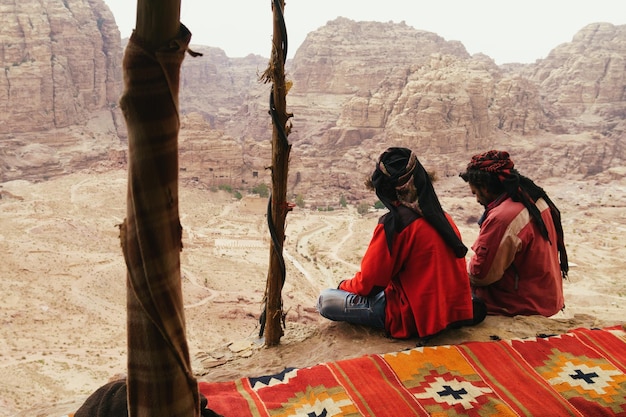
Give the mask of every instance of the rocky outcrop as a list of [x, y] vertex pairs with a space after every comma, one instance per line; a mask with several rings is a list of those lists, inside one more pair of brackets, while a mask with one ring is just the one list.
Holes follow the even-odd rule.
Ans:
[[[456, 175], [472, 152], [498, 146], [514, 150], [522, 160], [531, 157], [541, 175], [595, 175], [625, 164], [626, 151], [622, 145], [626, 123], [626, 27], [597, 23], [585, 27], [569, 42], [558, 46], [545, 58], [530, 64], [497, 65], [486, 54], [469, 55], [461, 43], [399, 23], [357, 22], [340, 17], [309, 34], [285, 69], [292, 86], [287, 97], [287, 110], [293, 114], [291, 135], [290, 190], [321, 202], [329, 192], [340, 192], [350, 199], [364, 199], [363, 179], [370, 172], [373, 159], [387, 146], [409, 146], [423, 156], [427, 164], [445, 175]], [[121, 93], [121, 46], [112, 16], [101, 0], [29, 0], [0, 9], [4, 21], [9, 22], [3, 30], [0, 55], [6, 71], [0, 91], [0, 143], [0, 179], [58, 175], [81, 166], [124, 164], [124, 122], [115, 105]], [[266, 166], [270, 163], [272, 128], [268, 102], [271, 86], [260, 81], [269, 59], [255, 55], [233, 59], [217, 48], [191, 45], [204, 56], [184, 59], [181, 76], [181, 121], [180, 162], [182, 179], [213, 185], [223, 182], [238, 187], [257, 182], [269, 182]]]
[[[348, 137], [358, 136], [353, 129], [360, 129], [362, 138], [371, 135], [372, 129], [383, 129], [393, 137], [416, 136], [419, 142], [425, 135], [439, 143], [442, 135], [449, 137], [452, 148], [441, 149], [452, 153], [458, 148], [483, 147], [486, 140], [500, 133], [528, 135], [540, 132], [575, 133], [591, 129], [611, 129], [624, 114], [626, 26], [617, 27], [610, 24], [593, 24], [584, 28], [568, 43], [556, 47], [547, 58], [531, 65], [498, 67], [490, 58], [483, 55], [469, 57], [461, 45], [446, 42], [435, 35], [415, 30], [402, 24], [362, 22], [357, 23], [344, 19], [337, 19], [309, 36], [294, 58], [292, 107], [307, 115], [323, 115], [332, 128], [346, 128]], [[343, 133], [333, 132], [330, 136], [349, 146], [354, 145], [354, 140], [345, 142]], [[318, 110], [325, 104], [326, 112]], [[340, 117], [329, 118], [330, 113]]]
[[295, 55], [292, 70], [295, 91], [312, 94], [349, 94], [376, 89], [383, 80], [395, 77], [389, 73], [405, 73], [407, 68], [427, 63], [432, 52], [464, 59], [470, 56], [459, 41], [447, 41], [433, 33], [414, 29], [404, 23], [357, 22], [344, 18], [338, 18], [309, 34]]
[[573, 122], [580, 129], [586, 128], [593, 119], [615, 119], [614, 109], [619, 108], [618, 115], [623, 119], [626, 102], [626, 36], [626, 26], [616, 26], [606, 23], [595, 23], [585, 27], [576, 34], [571, 42], [562, 44], [553, 49], [546, 58], [536, 64], [530, 78], [539, 85], [545, 97], [543, 104], [552, 116], [569, 124]]
[[43, 179], [106, 160], [113, 150], [122, 145], [119, 137], [124, 131], [117, 105], [122, 89], [122, 73], [121, 69], [122, 51], [119, 32], [112, 14], [102, 0], [26, 0], [4, 4], [0, 9], [0, 20], [3, 26], [0, 36], [0, 62], [5, 73], [0, 82], [0, 180], [16, 178]]
[[294, 85], [289, 96], [289, 103], [301, 127], [298, 131], [307, 134], [299, 135], [294, 140], [342, 147], [358, 145], [361, 141], [376, 136], [389, 126], [391, 116], [412, 72], [429, 64], [433, 53], [459, 60], [469, 59], [469, 55], [461, 43], [455, 41], [449, 42], [434, 33], [417, 30], [403, 23], [356, 22], [343, 18], [339, 18], [314, 32], [310, 33], [295, 55], [290, 71]]
[[[260, 112], [266, 115], [268, 87], [260, 81], [260, 77], [268, 63], [268, 59], [257, 55], [252, 55], [242, 58], [228, 58], [222, 49], [203, 46], [197, 46], [191, 45], [192, 50], [203, 53], [200, 57], [185, 59], [181, 72], [181, 86], [180, 99], [183, 114], [196, 113], [201, 114], [213, 129], [227, 130], [232, 137], [256, 136], [259, 132], [256, 128], [256, 124], [250, 122], [256, 113]], [[266, 125], [262, 131], [268, 130]]]
[[537, 85], [541, 95], [541, 108], [548, 121], [545, 125], [546, 130], [563, 138], [570, 138], [562, 141], [565, 153], [570, 158], [577, 161], [569, 172], [580, 173], [586, 176], [594, 175], [625, 164], [626, 152], [623, 143], [626, 132], [626, 25], [616, 26], [606, 23], [595, 23], [586, 26], [576, 33], [571, 42], [562, 44], [553, 49], [546, 58], [537, 62], [530, 70], [529, 79]]
[[[408, 146], [424, 156], [445, 175], [455, 175], [463, 166], [453, 161], [467, 159], [467, 154], [496, 146], [515, 149], [523, 160], [539, 150], [547, 154], [538, 161], [540, 175], [594, 175], [624, 162], [626, 154], [620, 143], [624, 136], [624, 113], [626, 85], [624, 67], [625, 26], [594, 24], [582, 29], [569, 43], [558, 46], [548, 57], [533, 64], [497, 66], [490, 57], [480, 54], [472, 56], [437, 37], [399, 24], [377, 24], [337, 19], [309, 36], [294, 58], [293, 67], [294, 86], [288, 100], [294, 113], [302, 119], [291, 138], [301, 154], [303, 170], [299, 179], [315, 178], [333, 183], [333, 178], [343, 177], [342, 183], [356, 189], [363, 178], [354, 178], [354, 172], [368, 173], [372, 159], [387, 146]], [[419, 38], [421, 47], [410, 46], [411, 53], [401, 47]], [[324, 164], [321, 160], [333, 154], [340, 154], [332, 163]]]
[[191, 182], [214, 188], [225, 186], [246, 190], [259, 183], [269, 184], [271, 180], [269, 171], [263, 168], [271, 158], [271, 148], [269, 142], [235, 139], [220, 130], [212, 129], [202, 113], [188, 113], [181, 118], [181, 128], [179, 139], [180, 179], [185, 182]]
[[121, 91], [121, 52], [120, 35], [111, 13], [102, 0], [24, 0], [4, 5], [0, 10], [0, 19], [3, 24], [0, 49], [0, 64], [4, 70], [4, 76], [0, 78], [0, 132], [22, 132], [45, 131], [81, 123], [87, 120], [93, 112], [115, 105]]

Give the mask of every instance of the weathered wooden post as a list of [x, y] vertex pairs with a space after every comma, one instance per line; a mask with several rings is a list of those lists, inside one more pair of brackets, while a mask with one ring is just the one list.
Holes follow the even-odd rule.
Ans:
[[284, 9], [284, 0], [274, 0], [272, 4], [273, 16], [273, 38], [271, 56], [269, 66], [264, 75], [265, 82], [273, 82], [270, 97], [270, 112], [273, 124], [272, 145], [272, 192], [268, 206], [268, 223], [272, 237], [270, 249], [270, 258], [265, 297], [266, 306], [261, 318], [261, 337], [265, 331], [265, 346], [272, 346], [278, 345], [283, 332], [282, 290], [285, 278], [285, 266], [282, 251], [283, 251], [285, 220], [287, 213], [291, 208], [286, 199], [289, 157], [291, 147], [287, 139], [290, 128], [287, 124], [292, 115], [286, 112], [286, 96], [288, 88], [285, 79], [284, 67], [287, 53], [287, 36], [283, 13]]
[[136, 27], [125, 50], [123, 66], [125, 87], [120, 103], [128, 129], [128, 181], [126, 218], [120, 229], [120, 237], [127, 268], [127, 333], [128, 361], [127, 366], [128, 410], [130, 417], [187, 417], [200, 415], [198, 386], [190, 365], [181, 287], [180, 254], [182, 247], [182, 229], [179, 218], [178, 193], [178, 140], [179, 126], [178, 101], [180, 70], [191, 34], [180, 22], [180, 0], [138, 0]]

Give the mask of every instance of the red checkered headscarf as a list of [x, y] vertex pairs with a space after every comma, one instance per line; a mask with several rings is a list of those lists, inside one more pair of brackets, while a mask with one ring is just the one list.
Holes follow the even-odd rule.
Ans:
[[508, 152], [504, 151], [491, 150], [480, 154], [474, 155], [468, 165], [466, 170], [478, 170], [497, 174], [498, 178], [502, 181], [511, 175], [515, 163], [510, 158]]

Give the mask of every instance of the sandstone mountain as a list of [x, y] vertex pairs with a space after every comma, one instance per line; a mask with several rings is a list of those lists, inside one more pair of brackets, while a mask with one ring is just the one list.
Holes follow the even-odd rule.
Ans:
[[122, 86], [120, 34], [109, 8], [100, 0], [24, 0], [3, 4], [0, 10], [1, 31], [0, 36], [0, 63], [4, 69], [4, 75], [0, 80], [0, 181], [19, 178], [41, 179], [68, 172], [104, 159], [119, 142], [113, 123], [124, 120], [112, 117]]
[[18, 133], [49, 130], [81, 123], [88, 118], [90, 112], [96, 111], [115, 103], [119, 95], [122, 79], [119, 70], [121, 63], [121, 52], [118, 46], [120, 34], [109, 10], [101, 1], [87, 0], [42, 1], [25, 0], [1, 7], [0, 14], [3, 24], [2, 31], [1, 60], [5, 75], [0, 81], [0, 101], [1, 105], [0, 122], [4, 125], [3, 132]]
[[[444, 175], [455, 175], [464, 167], [469, 154], [493, 147], [510, 149], [520, 167], [531, 166], [533, 176], [622, 176], [626, 151], [622, 145], [626, 124], [626, 27], [594, 22], [581, 29], [569, 42], [555, 47], [547, 57], [532, 64], [497, 64], [483, 53], [470, 56], [462, 44], [400, 23], [358, 22], [339, 17], [308, 35], [287, 66], [287, 78], [294, 82], [287, 98], [288, 111], [292, 112], [290, 193], [303, 195], [311, 205], [336, 204], [340, 194], [355, 202], [370, 197], [362, 185], [375, 157], [388, 146], [408, 146], [418, 152], [426, 167]], [[125, 164], [126, 130], [117, 105], [122, 89], [122, 44], [111, 13], [101, 0], [27, 0], [0, 10], [4, 23], [0, 59], [6, 71], [2, 81], [0, 124], [0, 181], [22, 178], [36, 180], [81, 169], [104, 169]], [[259, 81], [269, 59], [257, 55], [230, 59], [219, 48], [191, 45], [204, 56], [184, 60], [181, 81], [181, 103], [182, 125], [180, 139], [181, 180], [209, 187], [223, 184], [244, 189], [260, 181], [269, 184], [271, 121], [267, 111], [270, 86]]]

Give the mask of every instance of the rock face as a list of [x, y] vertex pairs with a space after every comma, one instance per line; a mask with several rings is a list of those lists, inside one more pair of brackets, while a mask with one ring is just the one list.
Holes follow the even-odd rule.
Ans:
[[[407, 146], [417, 151], [426, 167], [444, 175], [457, 175], [472, 153], [495, 147], [509, 149], [522, 164], [530, 161], [540, 176], [595, 175], [610, 171], [613, 177], [626, 158], [626, 151], [622, 144], [626, 122], [626, 27], [597, 22], [581, 29], [570, 42], [556, 46], [547, 57], [532, 64], [510, 64], [499, 66], [485, 54], [469, 55], [462, 44], [400, 23], [357, 22], [341, 17], [310, 33], [287, 66], [287, 78], [294, 83], [287, 96], [287, 111], [292, 112], [290, 190], [322, 205], [329, 194], [343, 194], [347, 199], [360, 200], [369, 195], [361, 184], [372, 168], [374, 159], [388, 146]], [[124, 123], [115, 105], [121, 93], [121, 42], [111, 14], [101, 0], [27, 1], [0, 9], [3, 21], [1, 58], [6, 71], [1, 90], [0, 135], [0, 180], [56, 175], [96, 163], [117, 166], [124, 163]], [[181, 180], [215, 185], [221, 182], [244, 189], [246, 183], [269, 182], [266, 167], [270, 164], [272, 128], [268, 102], [271, 86], [260, 81], [269, 59], [258, 56], [230, 59], [218, 48], [191, 45], [204, 56], [184, 60], [181, 77]]]
[[[345, 187], [354, 194], [362, 179], [352, 173], [367, 173], [374, 157], [387, 145], [409, 146], [424, 156], [445, 175], [456, 173], [463, 166], [452, 161], [465, 160], [467, 153], [495, 146], [516, 148], [522, 160], [530, 158], [539, 145], [549, 155], [541, 159], [540, 171], [548, 175], [579, 174], [590, 175], [620, 164], [625, 155], [619, 141], [624, 136], [624, 79], [623, 62], [625, 41], [624, 28], [606, 24], [593, 24], [581, 30], [570, 43], [559, 46], [545, 59], [530, 65], [510, 65], [499, 67], [488, 57], [480, 54], [470, 57], [457, 42], [448, 43], [434, 34], [415, 30], [402, 24], [355, 22], [345, 19], [337, 19], [309, 35], [288, 68], [294, 85], [288, 96], [288, 108], [294, 113], [293, 156], [297, 174], [293, 180], [302, 186], [315, 180], [326, 185]], [[270, 138], [270, 133], [260, 130], [256, 137]], [[258, 110], [249, 120], [264, 114]], [[597, 94], [581, 93], [598, 90]]]
[[244, 58], [228, 58], [222, 49], [203, 46], [190, 45], [192, 50], [203, 53], [201, 57], [185, 59], [181, 72], [181, 89], [180, 93], [181, 111], [185, 113], [200, 113], [209, 124], [212, 129], [227, 131], [229, 135], [238, 138], [246, 136], [254, 137], [266, 133], [268, 124], [267, 120], [259, 130], [259, 124], [250, 122], [256, 119], [256, 113], [267, 114], [269, 87], [259, 81], [260, 75], [267, 65], [268, 59], [260, 56], [250, 55]]
[[547, 132], [557, 135], [549, 146], [557, 150], [553, 163], [546, 171], [550, 174], [555, 172], [556, 160], [570, 159], [570, 165], [556, 172], [578, 173], [587, 176], [605, 173], [613, 167], [623, 166], [626, 158], [626, 151], [622, 143], [626, 134], [626, 25], [616, 26], [606, 23], [595, 23], [586, 26], [575, 35], [571, 42], [562, 44], [553, 49], [546, 58], [527, 68], [528, 79], [535, 84], [541, 95], [540, 109], [545, 116], [543, 127]]
[[549, 127], [556, 132], [578, 133], [588, 131], [595, 131], [608, 136], [623, 135], [626, 116], [626, 26], [616, 26], [605, 23], [597, 23], [586, 26], [575, 35], [571, 43], [562, 44], [553, 49], [545, 60], [539, 61], [530, 74], [530, 79], [538, 85], [544, 97], [542, 103], [544, 111], [553, 121]]
[[402, 24], [359, 22], [337, 19], [309, 35], [295, 56], [292, 68], [294, 85], [287, 102], [295, 115], [294, 152], [300, 153], [302, 171], [298, 178], [305, 184], [310, 177], [335, 186], [341, 186], [353, 196], [362, 189], [362, 178], [373, 169], [372, 159], [388, 146], [407, 146], [417, 151], [427, 165], [445, 175], [456, 175], [464, 166], [470, 154], [494, 147], [509, 148], [523, 165], [526, 161], [536, 168], [539, 175], [593, 175], [624, 163], [626, 154], [621, 142], [624, 136], [626, 93], [625, 65], [626, 27], [600, 23], [585, 26], [569, 43], [557, 46], [548, 57], [533, 64], [498, 66], [486, 55], [469, 56], [460, 44], [447, 42], [433, 34], [418, 31]]
[[[321, 96], [326, 98], [330, 113], [337, 114], [335, 107], [340, 106], [339, 117], [333, 118], [335, 127], [350, 129], [384, 129], [389, 137], [400, 139], [410, 137], [418, 138], [418, 147], [434, 146], [444, 153], [483, 147], [490, 138], [499, 133], [528, 135], [543, 132], [574, 134], [599, 128], [606, 122], [612, 127], [624, 115], [626, 75], [626, 27], [599, 23], [586, 26], [568, 43], [556, 47], [547, 58], [530, 65], [498, 67], [490, 58], [480, 54], [470, 57], [460, 44], [449, 44], [434, 35], [397, 24], [356, 23], [343, 19], [338, 19], [310, 35], [295, 56], [293, 65], [294, 95], [292, 108], [300, 110], [308, 115], [306, 105]], [[334, 52], [333, 34], [344, 39]], [[347, 45], [352, 33], [361, 34]], [[394, 31], [400, 38], [383, 35]], [[448, 138], [448, 144], [441, 142], [444, 136]]]
[[3, 24], [0, 49], [0, 63], [4, 69], [4, 75], [0, 80], [0, 130], [14, 133], [51, 130], [81, 123], [88, 119], [91, 113], [116, 103], [121, 89], [121, 52], [120, 35], [112, 15], [102, 1], [94, 0], [25, 0], [7, 3], [0, 8], [0, 18]]
[[122, 88], [121, 60], [122, 56], [120, 34], [110, 10], [101, 0], [24, 0], [17, 2], [5, 2], [0, 8], [0, 19], [2, 26], [0, 37], [0, 62], [4, 70], [4, 76], [0, 78], [0, 180], [21, 178], [38, 180], [65, 173], [104, 160], [122, 145], [118, 136], [126, 130], [115, 128], [121, 119], [116, 107]]

